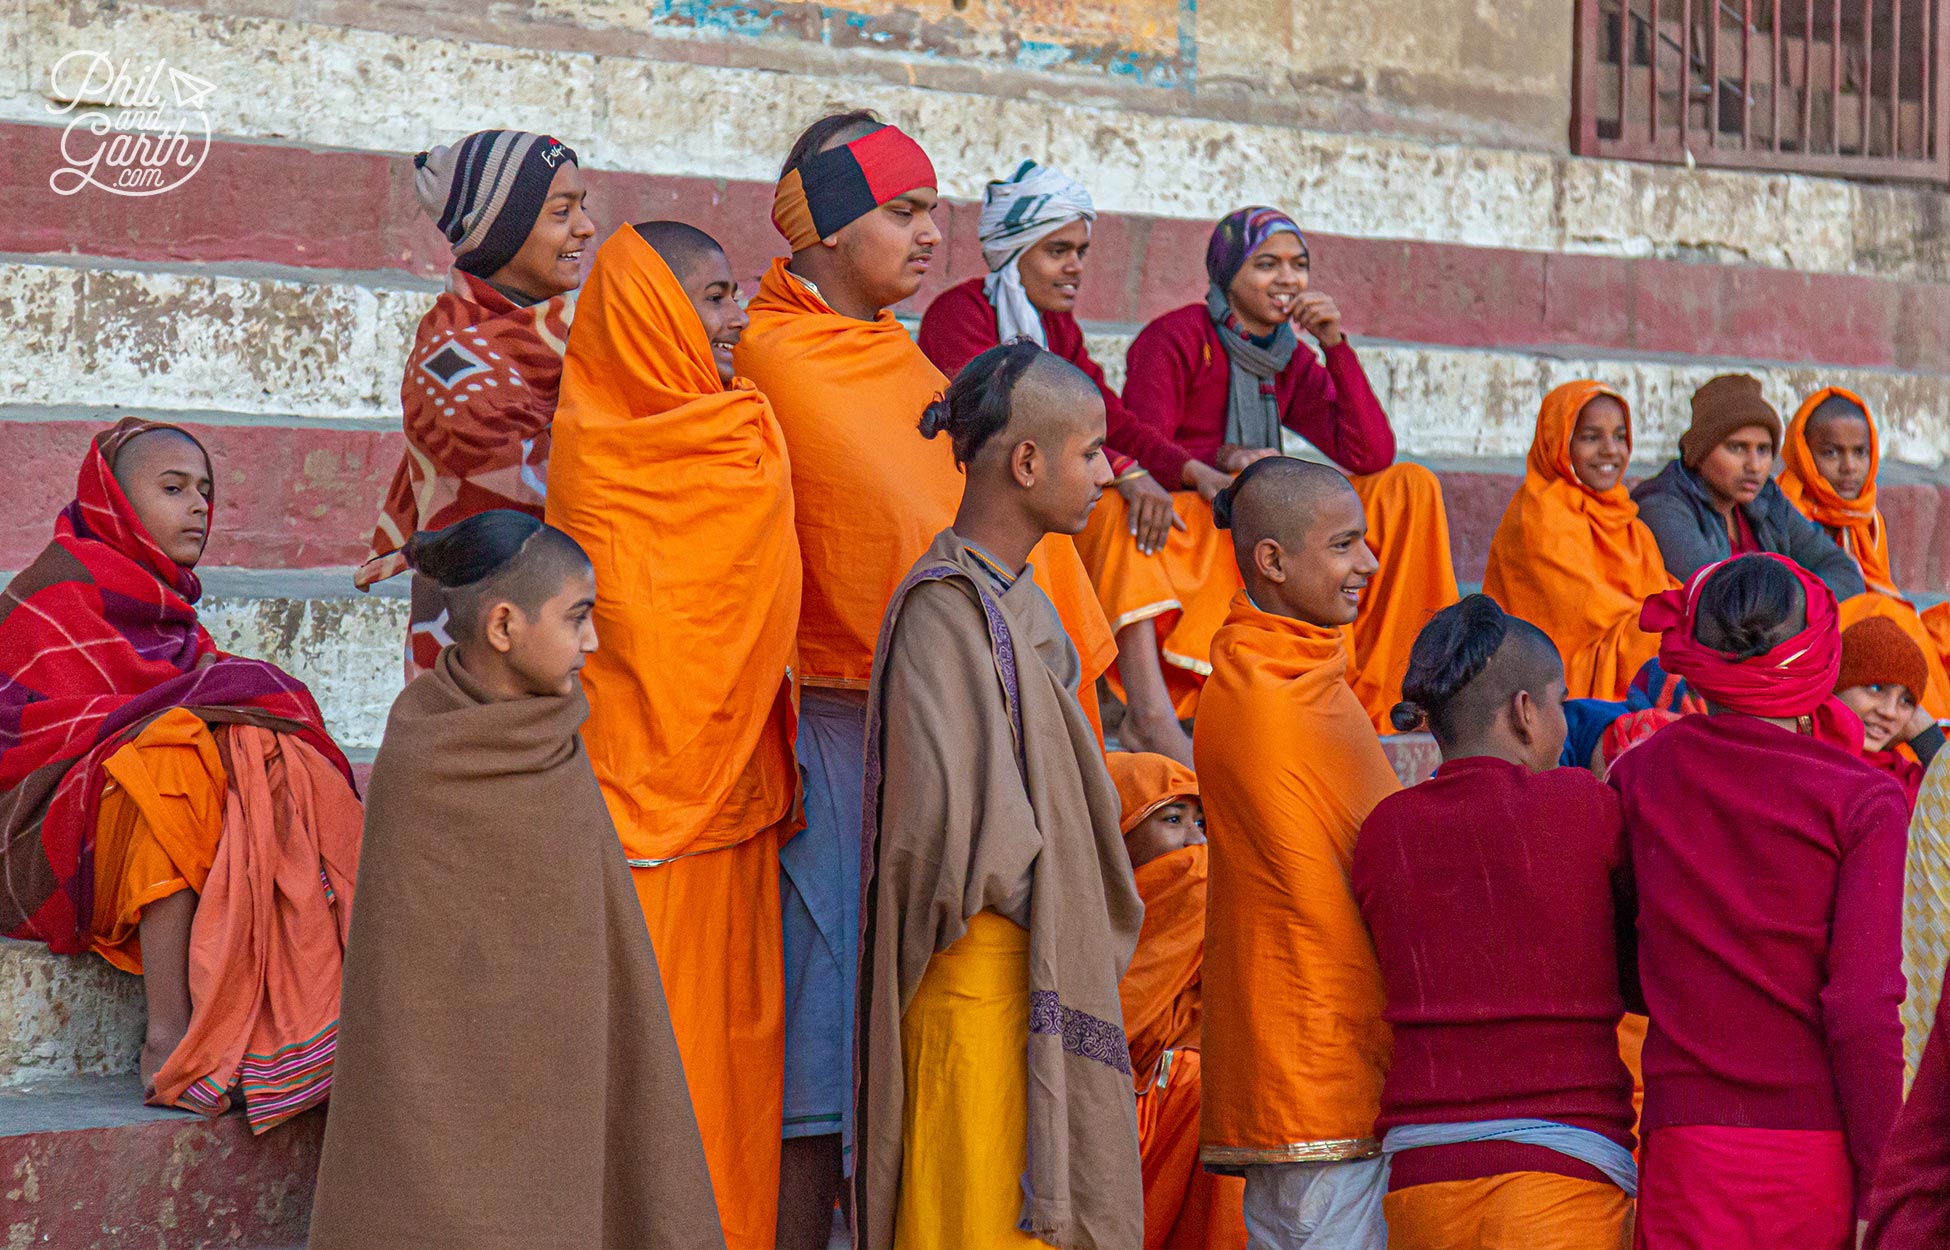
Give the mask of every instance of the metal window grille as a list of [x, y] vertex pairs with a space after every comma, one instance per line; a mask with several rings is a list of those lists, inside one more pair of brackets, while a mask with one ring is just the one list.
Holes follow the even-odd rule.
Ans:
[[1578, 155], [1866, 178], [1950, 181], [1950, 154], [1942, 135], [1950, 109], [1950, 68], [1946, 63], [1945, 22], [1950, 0], [1577, 0], [1571, 147]]

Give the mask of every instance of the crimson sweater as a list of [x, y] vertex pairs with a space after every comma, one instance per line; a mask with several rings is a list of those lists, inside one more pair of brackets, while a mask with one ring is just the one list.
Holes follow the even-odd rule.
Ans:
[[[1189, 454], [1149, 426], [1135, 419], [1089, 354], [1079, 325], [1071, 313], [1040, 313], [1048, 349], [1078, 367], [1094, 382], [1106, 404], [1106, 444], [1111, 451], [1134, 460], [1148, 471], [1153, 463], [1179, 465], [1168, 477], [1157, 477], [1166, 490], [1183, 489], [1179, 471]], [[995, 312], [984, 292], [984, 280], [978, 277], [943, 291], [925, 311], [916, 340], [922, 351], [951, 380], [975, 357], [1000, 343]]]
[[1901, 1096], [1903, 1034], [1898, 1009], [1905, 992], [1900, 950], [1907, 807], [1898, 784], [1844, 750], [1748, 716], [1689, 716], [1663, 729], [1620, 759], [1609, 778], [1621, 795], [1637, 894], [1640, 974], [1651, 1021], [1643, 1055], [1643, 1130], [1686, 1124], [1843, 1132], [1854, 1171], [1859, 1216]]
[[[1620, 1057], [1616, 1029], [1623, 1012], [1617, 914], [1625, 913], [1627, 969], [1631, 966], [1628, 895], [1618, 797], [1586, 770], [1566, 768], [1536, 774], [1502, 759], [1468, 758], [1444, 762], [1433, 779], [1384, 799], [1365, 821], [1355, 845], [1351, 877], [1387, 989], [1386, 1017], [1395, 1039], [1376, 1132], [1398, 1125], [1536, 1117], [1594, 1131], [1633, 1149], [1632, 1079]], [[1538, 1169], [1602, 1181], [1599, 1171], [1546, 1148], [1502, 1143], [1419, 1148], [1396, 1156], [1391, 1188]]]
[[1933, 1024], [1911, 1090], [1883, 1151], [1874, 1188], [1866, 1250], [1937, 1250], [1950, 1244], [1950, 992], [1940, 996]]
[[[1210, 464], [1224, 440], [1230, 383], [1230, 361], [1202, 302], [1164, 314], [1145, 326], [1128, 350], [1124, 402], [1137, 420], [1185, 452], [1175, 458], [1131, 452], [1158, 480], [1177, 485], [1187, 456]], [[1352, 347], [1346, 340], [1324, 352], [1324, 367], [1304, 343], [1275, 381], [1283, 425], [1304, 437], [1349, 474], [1377, 473], [1394, 462], [1396, 445], [1388, 419], [1373, 391]]]

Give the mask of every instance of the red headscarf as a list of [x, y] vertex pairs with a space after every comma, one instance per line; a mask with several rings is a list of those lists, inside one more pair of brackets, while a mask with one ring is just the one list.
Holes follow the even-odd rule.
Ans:
[[1814, 737], [1859, 754], [1863, 743], [1863, 727], [1853, 712], [1832, 694], [1841, 663], [1839, 612], [1834, 595], [1822, 581], [1785, 556], [1774, 553], [1757, 553], [1734, 558], [1776, 560], [1792, 572], [1803, 588], [1806, 610], [1805, 628], [1762, 655], [1740, 661], [1699, 643], [1695, 637], [1701, 592], [1708, 581], [1732, 560], [1707, 565], [1695, 572], [1682, 589], [1648, 598], [1640, 616], [1641, 629], [1663, 635], [1659, 656], [1663, 668], [1712, 701], [1730, 710], [1761, 717], [1810, 718]]
[[113, 456], [134, 436], [169, 427], [128, 417], [95, 439], [79, 474], [76, 498], [57, 518], [53, 542], [0, 593], [0, 868], [7, 889], [0, 896], [0, 933], [42, 940], [63, 954], [87, 950], [86, 926], [92, 914], [94, 822], [101, 788], [99, 768], [108, 756], [162, 711], [184, 706], [211, 722], [247, 722], [299, 735], [351, 779], [350, 768], [325, 731], [317, 705], [303, 684], [268, 663], [223, 655], [197, 619], [198, 578], [170, 559], [146, 530], [113, 475]]

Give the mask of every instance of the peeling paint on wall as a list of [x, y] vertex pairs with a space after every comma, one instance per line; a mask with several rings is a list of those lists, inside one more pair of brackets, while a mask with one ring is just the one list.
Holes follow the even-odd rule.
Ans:
[[1191, 90], [1195, 82], [1196, 42], [1194, 36], [1196, 0], [850, 0], [842, 6], [800, 2], [754, 3], [749, 0], [653, 0], [652, 23], [717, 36], [782, 36], [812, 40], [832, 47], [871, 49], [944, 60], [1001, 63], [1028, 70], [1095, 72], [1142, 85]]

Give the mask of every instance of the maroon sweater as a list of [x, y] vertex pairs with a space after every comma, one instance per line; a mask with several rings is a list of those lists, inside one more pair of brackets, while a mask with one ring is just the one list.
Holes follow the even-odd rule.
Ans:
[[[1211, 464], [1224, 439], [1230, 382], [1230, 361], [1202, 302], [1157, 317], [1140, 332], [1127, 353], [1126, 405], [1138, 420], [1186, 453], [1171, 457], [1132, 453], [1158, 480], [1177, 485], [1187, 456]], [[1307, 344], [1302, 344], [1275, 383], [1284, 426], [1302, 435], [1351, 475], [1376, 473], [1393, 463], [1397, 449], [1388, 418], [1373, 392], [1351, 344], [1345, 341], [1326, 351], [1324, 367]]]
[[1882, 1153], [1871, 1203], [1871, 1222], [1865, 1250], [1937, 1250], [1950, 1245], [1950, 992], [1940, 996], [1934, 1020], [1911, 1090]]
[[1620, 792], [1637, 890], [1640, 974], [1651, 1021], [1643, 1055], [1643, 1130], [1687, 1124], [1843, 1132], [1854, 1171], [1859, 1215], [1901, 1096], [1903, 1034], [1898, 1009], [1905, 992], [1900, 949], [1907, 810], [1900, 786], [1846, 751], [1745, 715], [1692, 716], [1666, 727], [1621, 758], [1610, 778]]
[[[1189, 454], [1132, 415], [1087, 350], [1081, 328], [1071, 313], [1040, 313], [1048, 349], [1078, 367], [1094, 382], [1105, 401], [1107, 418], [1106, 443], [1111, 451], [1134, 460], [1148, 471], [1154, 463], [1177, 464], [1168, 477], [1153, 475], [1168, 490], [1183, 489], [1180, 472]], [[995, 312], [984, 293], [984, 279], [976, 278], [947, 289], [925, 311], [916, 340], [922, 351], [951, 380], [974, 358], [1000, 343]], [[1113, 465], [1121, 477], [1123, 465]]]
[[[1385, 982], [1394, 1049], [1376, 1127], [1511, 1118], [1539, 1118], [1587, 1129], [1633, 1149], [1632, 1079], [1620, 1057], [1616, 1029], [1625, 1007], [1620, 985], [1619, 912], [1630, 913], [1623, 863], [1622, 824], [1617, 796], [1583, 768], [1535, 773], [1496, 758], [1468, 758], [1443, 763], [1435, 778], [1382, 800], [1362, 826], [1353, 855], [1352, 880]], [[1603, 1182], [1602, 1172], [1546, 1148], [1504, 1143], [1419, 1148], [1396, 1156], [1391, 1188], [1539, 1169]]]

